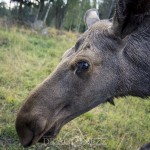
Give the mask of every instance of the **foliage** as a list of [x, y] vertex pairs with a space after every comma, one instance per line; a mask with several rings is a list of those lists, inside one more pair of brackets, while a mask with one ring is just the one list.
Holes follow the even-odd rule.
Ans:
[[[74, 44], [76, 40], [76, 35], [70, 32], [60, 31], [53, 29], [49, 29], [50, 37], [44, 37], [29, 30], [14, 28], [9, 29], [5, 28], [0, 28], [0, 100], [0, 150], [21, 150], [23, 149], [19, 143], [17, 135], [14, 127], [16, 114], [23, 101], [34, 87], [45, 79], [54, 69], [59, 62], [60, 58], [64, 52]], [[77, 118], [66, 125], [63, 128], [55, 141], [46, 145], [38, 144], [28, 149], [30, 150], [39, 149], [52, 150], [63, 149], [67, 150], [72, 149], [83, 149], [91, 150], [89, 149], [104, 150], [132, 150], [137, 149], [142, 145], [148, 142], [150, 138], [150, 101], [132, 97], [128, 97], [124, 98], [115, 99], [116, 106], [114, 107], [109, 104], [105, 104], [101, 105]]]
[[9, 12], [7, 8], [6, 9], [7, 5], [5, 2], [0, 2], [0, 17], [9, 16]]
[[[106, 18], [113, 17], [109, 15], [113, 15], [114, 10], [114, 2], [116, 1], [112, 0], [105, 0], [107, 1], [103, 1], [103, 4], [102, 2], [100, 6], [99, 4], [100, 15], [101, 19], [104, 19]], [[112, 8], [113, 10], [111, 10], [111, 6]], [[113, 11], [113, 12], [109, 12], [112, 11]]]
[[86, 0], [82, 1], [78, 0], [74, 1], [68, 0], [67, 7], [67, 11], [64, 22], [64, 28], [68, 30], [81, 31], [85, 31], [85, 25], [83, 19], [84, 14], [86, 11], [87, 10], [91, 8], [90, 1], [91, 0]]
[[97, 8], [101, 16], [101, 18], [108, 18], [110, 13], [111, 7], [113, 12], [114, 8], [115, 7], [112, 7], [114, 0], [92, 0], [94, 1], [88, 0], [12, 0], [11, 3], [16, 4], [13, 2], [17, 2], [17, 5], [8, 10], [6, 6], [4, 4], [2, 9], [0, 6], [0, 11], [1, 9], [3, 13], [7, 10], [11, 16], [9, 16], [29, 24], [34, 23], [39, 20], [44, 22], [43, 23], [49, 26], [54, 27], [58, 29], [65, 29], [70, 31], [70, 30], [74, 31], [81, 32], [85, 31], [85, 25], [83, 19], [83, 17], [86, 11], [87, 10], [91, 8]]

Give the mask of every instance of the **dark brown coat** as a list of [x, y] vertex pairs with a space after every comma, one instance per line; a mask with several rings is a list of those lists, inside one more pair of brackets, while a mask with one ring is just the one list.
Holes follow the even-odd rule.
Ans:
[[102, 103], [109, 101], [113, 104], [113, 98], [117, 97], [130, 95], [134, 96], [145, 97], [150, 96], [150, 0], [118, 0], [116, 6], [116, 11], [113, 20], [100, 20], [95, 9], [91, 9], [86, 12], [85, 19], [89, 29], [81, 36], [75, 45], [64, 54], [60, 63], [51, 75], [38, 87], [37, 87], [27, 99], [25, 103], [19, 111], [16, 121], [16, 128], [21, 144], [25, 147], [32, 145], [39, 141], [42, 141], [45, 135], [51, 138], [55, 137], [58, 133], [63, 125], [83, 113]]

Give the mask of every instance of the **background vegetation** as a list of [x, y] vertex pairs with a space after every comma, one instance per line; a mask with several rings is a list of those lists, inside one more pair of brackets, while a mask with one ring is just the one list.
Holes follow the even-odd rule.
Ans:
[[114, 10], [115, 0], [10, 0], [10, 4], [9, 2], [8, 4], [9, 0], [0, 0], [0, 16], [5, 17], [10, 21], [12, 19], [22, 24], [34, 27], [38, 25], [37, 24], [41, 23], [38, 26], [44, 27], [42, 26], [49, 26], [54, 27], [58, 29], [64, 29], [70, 31], [70, 30], [74, 31], [81, 32], [85, 31], [85, 25], [83, 19], [82, 19], [86, 10], [93, 7], [98, 9], [101, 18], [108, 18], [112, 17]]
[[[51, 73], [58, 63], [63, 53], [74, 44], [78, 35], [71, 32], [62, 31], [51, 28], [49, 30], [49, 36], [43, 36], [28, 29], [21, 28], [19, 29], [15, 27], [11, 28], [4, 28], [0, 27], [0, 150], [22, 150], [23, 148], [19, 143], [17, 135], [14, 127], [16, 114], [23, 101], [34, 87], [41, 82]], [[145, 100], [133, 97], [127, 97], [125, 98], [120, 98], [115, 100], [116, 105], [115, 107], [108, 104], [101, 105], [77, 118], [64, 126], [57, 138], [57, 140], [47, 145], [38, 144], [28, 149], [30, 150], [58, 150], [62, 149], [67, 150], [73, 149], [80, 150], [84, 149], [109, 150], [136, 150], [143, 144], [149, 142], [150, 138], [150, 99]], [[62, 140], [64, 144], [61, 146]]]

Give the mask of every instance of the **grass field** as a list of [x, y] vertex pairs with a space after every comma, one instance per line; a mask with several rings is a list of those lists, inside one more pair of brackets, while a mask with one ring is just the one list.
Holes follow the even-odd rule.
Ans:
[[[46, 78], [53, 70], [59, 62], [61, 55], [74, 44], [77, 38], [75, 34], [68, 32], [60, 32], [50, 28], [50, 37], [45, 37], [24, 29], [18, 29], [14, 27], [10, 29], [4, 28], [0, 28], [0, 150], [20, 150], [24, 148], [19, 143], [14, 125], [17, 112], [23, 101], [34, 87]], [[114, 107], [109, 104], [103, 104], [75, 119], [63, 127], [57, 138], [57, 140], [46, 145], [38, 144], [28, 149], [32, 150], [52, 150], [69, 149], [73, 150], [75, 149], [80, 150], [84, 149], [107, 150], [137, 150], [142, 145], [150, 141], [150, 101], [132, 97], [127, 97], [125, 98], [120, 98], [115, 100], [116, 106]]]

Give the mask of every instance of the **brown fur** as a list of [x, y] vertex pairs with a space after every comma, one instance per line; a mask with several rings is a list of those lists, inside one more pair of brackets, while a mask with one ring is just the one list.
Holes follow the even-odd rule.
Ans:
[[[90, 26], [89, 19], [87, 19], [88, 29], [79, 39], [76, 44], [64, 54], [60, 63], [54, 71], [40, 86], [36, 88], [28, 98], [20, 110], [16, 120], [16, 128], [21, 144], [25, 147], [32, 145], [39, 141], [43, 141], [43, 137], [46, 136], [53, 139], [57, 135], [63, 125], [83, 113], [95, 107], [99, 104], [111, 101], [114, 97], [130, 95], [136, 96], [145, 97], [150, 95], [150, 48], [149, 44], [150, 40], [150, 16], [148, 10], [147, 12], [147, 5], [143, 5], [143, 1], [139, 0], [137, 4], [142, 3], [142, 8], [139, 13], [143, 10], [141, 15], [135, 17], [140, 20], [140, 24], [139, 23], [138, 19], [136, 23], [126, 19], [127, 18], [134, 18], [137, 14], [138, 10], [132, 12], [132, 7], [128, 4], [129, 0], [118, 0], [116, 9], [116, 13], [112, 22], [108, 20], [98, 21]], [[76, 71], [78, 62], [88, 62], [89, 68], [86, 70], [81, 70], [78, 75]], [[127, 6], [126, 13], [122, 12]], [[135, 1], [131, 0], [129, 1], [132, 3]], [[96, 10], [90, 10], [89, 13]], [[148, 5], [149, 6], [150, 2], [147, 1]], [[146, 7], [145, 11], [143, 13], [144, 8]], [[127, 13], [128, 10], [131, 13]], [[123, 17], [119, 17], [123, 14]], [[142, 22], [141, 20], [142, 15]], [[96, 18], [89, 18], [92, 19]]]

